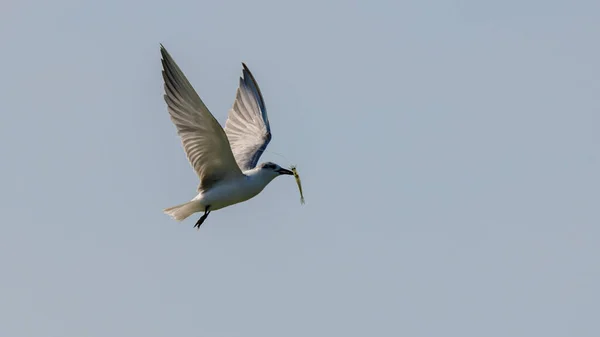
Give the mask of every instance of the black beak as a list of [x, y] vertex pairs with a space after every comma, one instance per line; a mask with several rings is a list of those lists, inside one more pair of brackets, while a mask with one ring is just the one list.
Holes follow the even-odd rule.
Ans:
[[293, 172], [289, 170], [282, 168], [280, 168], [277, 172], [281, 175], [293, 175]]

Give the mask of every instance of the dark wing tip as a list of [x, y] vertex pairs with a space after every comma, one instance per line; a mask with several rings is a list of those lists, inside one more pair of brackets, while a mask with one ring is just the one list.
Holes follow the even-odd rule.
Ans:
[[243, 69], [243, 76], [244, 78], [248, 78], [252, 80], [252, 82], [254, 82], [257, 87], [258, 87], [255, 79], [253, 75], [246, 64], [243, 62], [242, 61]]
[[[161, 57], [161, 61], [163, 68], [163, 75], [165, 75], [165, 72], [174, 73], [178, 67], [170, 54], [166, 49], [161, 42], [160, 47]], [[165, 78], [166, 82], [167, 78]]]
[[241, 78], [240, 79], [240, 84], [244, 82], [247, 86], [249, 82], [250, 83], [251, 83], [258, 95], [257, 100], [258, 100], [262, 110], [264, 111], [266, 110], [266, 106], [264, 102], [263, 96], [257, 81], [247, 66], [244, 62], [242, 62], [243, 68], [243, 73]]
[[170, 57], [170, 55], [166, 49], [163, 45], [164, 44], [160, 43], [160, 49], [161, 55], [163, 60], [169, 59]]

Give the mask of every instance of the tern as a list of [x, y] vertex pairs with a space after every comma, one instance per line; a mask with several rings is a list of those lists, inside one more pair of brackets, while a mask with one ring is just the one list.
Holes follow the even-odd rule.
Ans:
[[205, 212], [193, 226], [199, 228], [211, 212], [248, 200], [259, 194], [273, 179], [281, 175], [293, 175], [293, 172], [271, 162], [267, 162], [256, 165], [271, 139], [271, 131], [266, 108], [260, 89], [253, 75], [244, 63], [234, 103], [228, 114], [224, 129], [218, 122], [205, 105], [165, 47], [161, 43], [160, 48], [162, 59], [162, 74], [165, 92], [164, 97], [170, 117], [176, 128], [189, 162], [197, 174], [200, 182], [197, 189], [197, 196], [190, 201], [179, 205], [164, 209], [164, 212], [176, 220], [181, 221], [198, 212]]

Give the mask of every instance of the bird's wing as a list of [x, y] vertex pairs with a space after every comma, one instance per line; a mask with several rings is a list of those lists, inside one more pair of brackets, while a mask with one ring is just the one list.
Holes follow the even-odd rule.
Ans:
[[176, 127], [188, 159], [195, 170], [200, 180], [199, 190], [205, 190], [218, 181], [229, 177], [243, 175], [235, 160], [227, 137], [223, 129], [209, 111], [185, 76], [165, 48], [161, 45], [161, 50], [165, 93], [164, 98], [167, 104], [170, 117]]
[[263, 98], [257, 83], [247, 66], [243, 63], [243, 73], [237, 91], [235, 100], [233, 106], [229, 112], [228, 118], [225, 125], [225, 131], [229, 140], [235, 158], [240, 168], [243, 170], [254, 168], [271, 139], [271, 132], [267, 113]]

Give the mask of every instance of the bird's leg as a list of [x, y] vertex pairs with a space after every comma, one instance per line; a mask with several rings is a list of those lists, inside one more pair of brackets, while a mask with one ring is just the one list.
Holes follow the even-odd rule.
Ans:
[[196, 223], [194, 227], [197, 227], [199, 231], [199, 229], [200, 227], [210, 213], [210, 205], [209, 205], [205, 208], [205, 212], [204, 213]]

